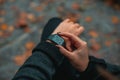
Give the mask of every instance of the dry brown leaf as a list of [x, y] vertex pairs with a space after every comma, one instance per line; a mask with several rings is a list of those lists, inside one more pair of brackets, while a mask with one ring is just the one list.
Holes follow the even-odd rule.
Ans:
[[59, 6], [58, 8], [57, 6], [57, 11], [60, 13], [64, 11], [64, 10], [63, 6]]
[[24, 28], [28, 27], [28, 24], [26, 19], [23, 19], [22, 18], [18, 19], [18, 21], [16, 23], [16, 27], [19, 28]]
[[35, 15], [30, 13], [30, 14], [27, 15], [28, 20], [32, 21], [30, 22], [35, 22], [36, 20]]
[[13, 27], [12, 25], [8, 27], [8, 31], [11, 32], [15, 31], [14, 30], [14, 25]]
[[16, 65], [20, 66], [24, 63], [25, 59], [26, 59], [24, 55], [18, 55], [13, 58], [15, 59], [13, 59], [16, 64]]
[[112, 41], [108, 40], [106, 42], [105, 40], [105, 44], [108, 48], [109, 47], [112, 45]]
[[8, 25], [4, 23], [4, 25], [3, 23], [0, 27], [1, 30], [6, 31], [8, 29]]
[[89, 16], [85, 18], [86, 23], [87, 22], [91, 22], [92, 21], [92, 17]]
[[112, 23], [114, 24], [118, 24], [119, 22], [119, 18], [116, 16], [112, 16]]
[[93, 45], [91, 46], [94, 51], [96, 51], [100, 50], [101, 47], [99, 43], [93, 43], [95, 44], [91, 44]]
[[101, 47], [100, 43], [98, 43], [95, 39], [91, 39], [90, 41], [92, 45], [91, 44], [91, 48], [93, 51], [97, 51], [101, 49]]
[[75, 2], [75, 3], [72, 4], [72, 8], [76, 10], [79, 10], [80, 9], [80, 5], [79, 4]]
[[29, 27], [25, 27], [27, 28], [24, 28], [24, 32], [28, 33], [32, 31], [31, 30]]
[[30, 50], [33, 49], [34, 45], [35, 47], [35, 43], [31, 41], [29, 43], [28, 41], [25, 45], [26, 49]]
[[27, 13], [26, 12], [22, 12], [19, 14], [19, 18], [22, 19], [26, 19], [27, 17]]
[[16, 64], [16, 65], [20, 66], [25, 62], [28, 57], [32, 55], [32, 50], [29, 50], [24, 53], [20, 55], [15, 56], [13, 59]]
[[98, 33], [94, 30], [90, 30], [92, 31], [89, 31], [89, 35], [93, 37], [94, 38], [98, 37]]

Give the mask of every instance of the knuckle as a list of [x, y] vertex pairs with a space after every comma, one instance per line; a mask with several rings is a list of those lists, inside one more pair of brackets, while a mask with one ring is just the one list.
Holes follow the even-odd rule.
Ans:
[[82, 27], [80, 28], [84, 30], [84, 27], [83, 26], [79, 26]]
[[87, 44], [87, 42], [83, 41], [83, 46], [86, 46]]
[[77, 24], [79, 23], [75, 23], [73, 26], [77, 27], [81, 25]]

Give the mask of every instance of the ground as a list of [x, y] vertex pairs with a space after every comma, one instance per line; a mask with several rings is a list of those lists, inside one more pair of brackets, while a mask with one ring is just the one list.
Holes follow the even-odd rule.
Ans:
[[50, 18], [55, 17], [60, 17], [64, 19], [68, 17], [72, 19], [74, 21], [76, 21], [85, 27], [85, 32], [79, 37], [86, 41], [87, 41], [89, 49], [89, 53], [97, 57], [105, 59], [108, 62], [113, 64], [120, 65], [119, 59], [120, 57], [120, 28], [120, 10], [114, 8], [110, 6], [106, 3], [101, 0], [0, 0], [0, 80], [11, 80], [15, 73], [18, 69], [31, 54], [32, 49], [36, 46], [36, 44], [40, 42], [40, 40], [41, 34], [45, 24]]

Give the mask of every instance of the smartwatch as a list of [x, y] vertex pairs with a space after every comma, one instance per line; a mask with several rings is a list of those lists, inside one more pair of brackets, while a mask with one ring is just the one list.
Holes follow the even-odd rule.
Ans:
[[62, 45], [63, 47], [65, 42], [64, 39], [62, 37], [57, 34], [53, 34], [49, 36], [48, 39], [49, 40], [53, 42], [53, 43], [57, 45]]

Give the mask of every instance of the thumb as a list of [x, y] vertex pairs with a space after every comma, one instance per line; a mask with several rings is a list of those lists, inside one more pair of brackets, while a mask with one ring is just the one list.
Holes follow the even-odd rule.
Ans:
[[72, 58], [71, 53], [71, 52], [66, 49], [62, 46], [58, 45], [56, 45], [59, 49], [61, 53], [65, 56], [70, 59]]

